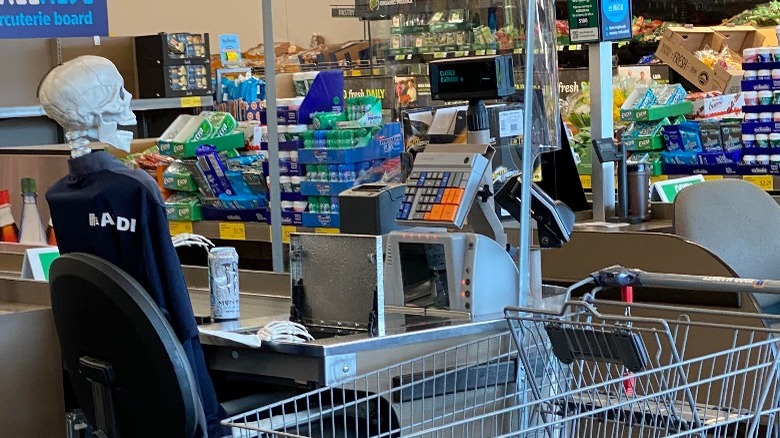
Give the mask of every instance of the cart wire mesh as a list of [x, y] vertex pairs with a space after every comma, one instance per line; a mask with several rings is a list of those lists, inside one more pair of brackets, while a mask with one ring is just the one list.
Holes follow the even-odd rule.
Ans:
[[[777, 330], [763, 326], [769, 315], [601, 301], [588, 295], [582, 300], [568, 301], [559, 312], [509, 307], [505, 313], [509, 330], [407, 361], [227, 419], [236, 437], [549, 437], [719, 437], [779, 437], [779, 415]], [[637, 314], [675, 314], [674, 318], [632, 316], [629, 307]], [[600, 313], [596, 306], [610, 309]]]
[[[499, 435], [505, 430], [517, 430], [522, 421], [523, 409], [517, 409], [518, 391], [523, 375], [518, 366], [518, 355], [510, 332], [504, 331], [372, 372], [337, 385], [317, 390], [227, 419], [222, 423], [232, 427], [236, 437], [385, 437], [420, 436], [442, 429], [450, 429], [461, 423], [458, 436], [486, 437]], [[485, 418], [482, 423], [470, 423], [472, 418]]]

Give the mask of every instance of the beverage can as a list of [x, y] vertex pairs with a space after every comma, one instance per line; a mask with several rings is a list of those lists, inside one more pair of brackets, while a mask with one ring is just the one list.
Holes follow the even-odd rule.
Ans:
[[217, 247], [211, 249], [208, 257], [211, 316], [214, 321], [237, 320], [240, 315], [238, 265], [238, 255], [234, 247]]

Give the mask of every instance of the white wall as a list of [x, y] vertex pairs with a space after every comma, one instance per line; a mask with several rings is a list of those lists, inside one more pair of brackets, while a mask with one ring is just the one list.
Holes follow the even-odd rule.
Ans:
[[[201, 0], [110, 0], [109, 5], [109, 29], [113, 36], [131, 36], [157, 33], [161, 31], [176, 32], [210, 33], [212, 37], [212, 52], [218, 49], [216, 36], [223, 33], [238, 33], [244, 50], [262, 42], [262, 8], [260, 0], [235, 0], [220, 2]], [[301, 46], [308, 47], [312, 33], [321, 33], [329, 43], [363, 38], [363, 24], [357, 19], [331, 18], [331, 0], [273, 0], [274, 32], [276, 41], [288, 41]]]

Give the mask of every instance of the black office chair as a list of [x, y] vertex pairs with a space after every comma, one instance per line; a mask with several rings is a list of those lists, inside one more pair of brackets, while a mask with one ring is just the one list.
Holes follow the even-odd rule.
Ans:
[[199, 423], [205, 430], [205, 417], [197, 391], [197, 384], [184, 352], [172, 328], [143, 288], [130, 276], [115, 266], [97, 257], [84, 254], [67, 254], [55, 260], [50, 269], [50, 284], [52, 308], [65, 366], [78, 400], [89, 422], [100, 431], [98, 435], [110, 438], [148, 436], [193, 437]]

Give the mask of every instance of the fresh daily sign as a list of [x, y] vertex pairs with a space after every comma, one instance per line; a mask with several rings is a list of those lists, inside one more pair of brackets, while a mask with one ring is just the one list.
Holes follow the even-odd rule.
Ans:
[[0, 39], [44, 38], [108, 36], [107, 0], [0, 0]]

